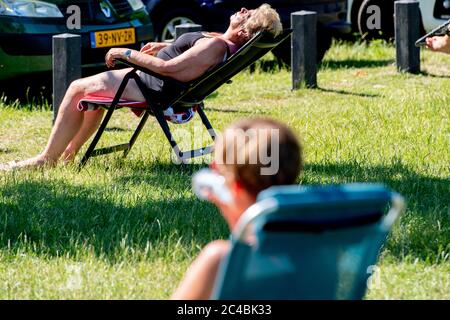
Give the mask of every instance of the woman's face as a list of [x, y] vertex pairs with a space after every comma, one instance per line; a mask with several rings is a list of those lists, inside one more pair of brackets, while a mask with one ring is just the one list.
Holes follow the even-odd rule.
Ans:
[[244, 7], [239, 11], [237, 12], [230, 17], [230, 25], [235, 28], [242, 27], [247, 20], [248, 20], [255, 10], [249, 10]]

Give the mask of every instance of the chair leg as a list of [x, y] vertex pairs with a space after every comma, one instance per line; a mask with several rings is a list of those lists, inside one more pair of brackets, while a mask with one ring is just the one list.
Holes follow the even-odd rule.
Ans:
[[[133, 74], [133, 78], [137, 84], [140, 90], [144, 96], [153, 114], [157, 120], [173, 150], [177, 158], [180, 163], [186, 163], [189, 159], [211, 153], [212, 151], [212, 146], [203, 147], [199, 149], [187, 151], [185, 152], [181, 151], [171, 132], [170, 128], [167, 121], [164, 116], [163, 111], [155, 105], [151, 99], [147, 91], [147, 87], [143, 84], [141, 80], [137, 74]], [[201, 118], [203, 124], [207, 129], [209, 134], [213, 140], [215, 140], [216, 134], [203, 109], [203, 103], [197, 110]]]
[[79, 172], [83, 168], [91, 156], [107, 125], [110, 120], [112, 115], [115, 110], [120, 99], [134, 71], [131, 71], [125, 75], [114, 98], [112, 103], [109, 108], [102, 122], [86, 152], [78, 166]]
[[[154, 110], [155, 117], [156, 117], [172, 148], [179, 162], [184, 164], [190, 159], [208, 154], [212, 152], [212, 146], [208, 146], [197, 149], [186, 151], [185, 152], [181, 151], [176, 141], [174, 140], [167, 122], [165, 119], [162, 111], [158, 109], [159, 110]], [[216, 134], [206, 115], [200, 106], [197, 110], [202, 120], [202, 122], [207, 129], [213, 141], [215, 140]]]
[[154, 104], [147, 92], [147, 88], [136, 74], [133, 78], [137, 84], [145, 98], [153, 114], [157, 120], [173, 150], [178, 159], [182, 162], [182, 152], [179, 148], [178, 145], [173, 137], [168, 124], [164, 116], [163, 111]]
[[[173, 137], [168, 124], [164, 117], [162, 110], [155, 108], [151, 105], [154, 114], [163, 131], [173, 150], [177, 158], [179, 163], [186, 163], [189, 159], [207, 154], [212, 152], [211, 146], [204, 147], [199, 149], [187, 151], [185, 152], [181, 151], [177, 143]], [[209, 121], [204, 111], [199, 108], [198, 111], [203, 123], [208, 130], [208, 132], [213, 140], [215, 140], [216, 134]]]
[[214, 141], [217, 135], [209, 120], [206, 115], [206, 114], [203, 109], [204, 105], [202, 102], [201, 104], [197, 110], [197, 112], [199, 115], [202, 121], [202, 122], [208, 131], [213, 141]]
[[182, 163], [183, 163], [183, 158], [182, 160], [183, 153], [180, 149], [171, 132], [168, 124], [167, 121], [164, 116], [163, 111], [158, 109], [159, 110], [154, 110], [155, 116], [161, 127], [174, 152], [178, 160]]
[[147, 121], [147, 120], [149, 116], [150, 115], [148, 111], [145, 111], [138, 125], [129, 142], [129, 146], [126, 150], [125, 148], [123, 156], [124, 158], [126, 157], [133, 146], [142, 129]]

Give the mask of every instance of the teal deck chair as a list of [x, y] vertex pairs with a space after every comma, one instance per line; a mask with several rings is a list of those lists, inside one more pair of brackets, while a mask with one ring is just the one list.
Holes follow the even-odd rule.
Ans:
[[326, 300], [343, 299], [358, 300], [364, 297], [367, 286], [367, 281], [376, 263], [380, 249], [394, 222], [404, 209], [404, 202], [401, 196], [380, 184], [347, 184], [332, 186], [280, 186], [272, 187], [260, 193], [256, 203], [245, 212], [239, 221], [231, 238], [231, 249], [227, 257], [222, 261], [212, 295], [212, 299], [311, 299]]

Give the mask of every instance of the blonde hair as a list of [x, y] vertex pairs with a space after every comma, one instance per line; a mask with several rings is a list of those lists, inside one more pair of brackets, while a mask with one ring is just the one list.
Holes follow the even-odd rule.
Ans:
[[[230, 174], [234, 180], [239, 181], [244, 187], [249, 192], [256, 196], [259, 192], [273, 185], [281, 185], [294, 184], [303, 166], [301, 145], [293, 132], [285, 125], [275, 120], [267, 118], [253, 118], [240, 120], [226, 129], [223, 134], [216, 139], [214, 159], [219, 170], [224, 174]], [[263, 169], [273, 165], [274, 161], [278, 161], [278, 170], [273, 174], [263, 174]], [[262, 157], [262, 153], [270, 154], [271, 160], [269, 165]], [[244, 137], [244, 142], [239, 143], [239, 139]], [[272, 134], [275, 129], [276, 137]], [[274, 160], [274, 156], [279, 157]], [[277, 155], [274, 154], [278, 151]]]
[[282, 26], [279, 15], [269, 4], [263, 4], [257, 8], [247, 21], [245, 21], [244, 28], [251, 39], [257, 32], [261, 31], [265, 31], [271, 33], [274, 37], [282, 32]]

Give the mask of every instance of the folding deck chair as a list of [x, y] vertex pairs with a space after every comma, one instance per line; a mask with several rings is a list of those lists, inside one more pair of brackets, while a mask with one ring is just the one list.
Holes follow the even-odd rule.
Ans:
[[378, 184], [350, 184], [346, 185], [318, 187], [284, 186], [271, 187], [260, 194], [257, 203], [248, 209], [240, 219], [231, 238], [231, 249], [228, 255], [222, 262], [216, 280], [212, 298], [217, 299], [354, 299], [362, 299], [366, 291], [368, 277], [373, 270], [380, 249], [391, 227], [404, 208], [404, 202], [401, 196]]
[[[165, 77], [124, 60], [118, 60], [134, 69], [125, 75], [114, 98], [108, 103], [100, 101], [95, 96], [90, 102], [88, 98], [83, 100], [84, 104], [80, 109], [85, 110], [97, 105], [108, 110], [98, 130], [79, 165], [79, 170], [83, 167], [91, 156], [96, 156], [118, 151], [124, 151], [125, 157], [132, 147], [150, 115], [156, 118], [179, 161], [184, 162], [192, 158], [212, 153], [212, 145], [188, 151], [181, 151], [173, 137], [167, 122], [167, 114], [165, 118], [164, 110], [171, 108], [188, 112], [197, 111], [213, 141], [216, 134], [203, 109], [203, 100], [225, 83], [229, 83], [232, 77], [255, 62], [292, 34], [292, 29], [287, 29], [275, 38], [269, 34], [261, 32], [256, 35], [225, 61], [195, 80], [187, 83], [180, 82], [171, 78]], [[142, 118], [128, 143], [99, 149], [95, 148], [113, 113], [119, 107], [129, 107], [138, 113], [143, 112]], [[139, 70], [171, 84], [171, 92], [174, 87], [178, 93], [171, 96], [166, 95], [162, 92], [155, 91], [146, 87], [136, 72]], [[140, 103], [120, 100], [127, 83], [132, 79], [135, 80], [147, 103]]]

